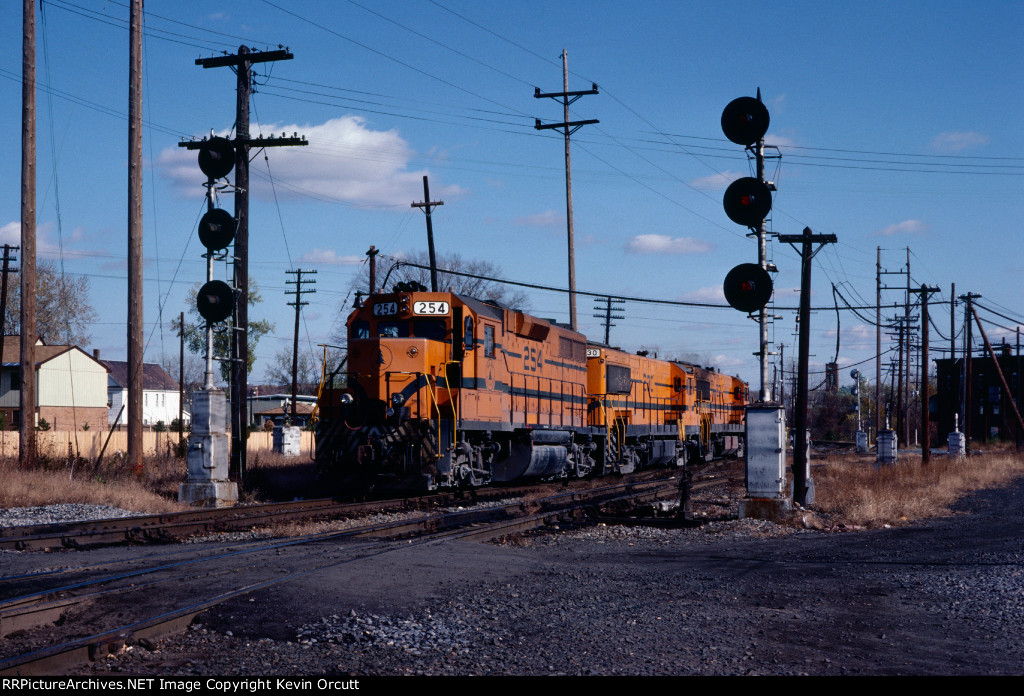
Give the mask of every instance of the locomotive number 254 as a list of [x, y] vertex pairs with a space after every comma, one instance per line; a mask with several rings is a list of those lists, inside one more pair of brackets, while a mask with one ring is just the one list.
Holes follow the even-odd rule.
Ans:
[[449, 303], [441, 301], [418, 301], [413, 303], [413, 313], [417, 315], [447, 315], [449, 312]]

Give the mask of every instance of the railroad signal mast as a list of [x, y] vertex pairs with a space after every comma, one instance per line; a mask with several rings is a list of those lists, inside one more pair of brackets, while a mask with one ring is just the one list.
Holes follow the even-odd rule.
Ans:
[[234, 315], [236, 291], [226, 283], [213, 278], [215, 258], [223, 258], [236, 235], [236, 220], [230, 213], [216, 206], [216, 190], [227, 185], [216, 183], [231, 173], [235, 163], [234, 145], [226, 138], [211, 137], [198, 143], [198, 164], [207, 178], [207, 211], [201, 219], [198, 228], [199, 239], [206, 249], [206, 282], [197, 292], [197, 307], [200, 315], [205, 321], [205, 372], [203, 389], [192, 392], [192, 427], [187, 452], [187, 481], [179, 487], [179, 500], [198, 506], [217, 507], [237, 503], [237, 483], [229, 480], [229, 436], [225, 430], [225, 396], [223, 391], [215, 388], [213, 377], [214, 325], [225, 321]]
[[768, 343], [768, 314], [765, 308], [772, 295], [773, 285], [769, 271], [776, 271], [775, 266], [767, 262], [766, 219], [771, 209], [774, 184], [765, 179], [764, 137], [770, 122], [769, 112], [762, 102], [759, 88], [756, 97], [740, 97], [729, 103], [722, 113], [721, 124], [723, 132], [730, 141], [743, 146], [753, 154], [756, 164], [756, 177], [743, 177], [730, 184], [725, 193], [723, 203], [727, 215], [734, 222], [749, 228], [758, 241], [758, 264], [742, 264], [731, 270], [725, 281], [725, 297], [733, 307], [749, 314], [757, 312], [759, 327], [759, 345], [760, 379], [759, 402], [766, 403], [772, 401], [767, 373]]
[[[249, 102], [252, 91], [252, 66], [259, 63], [290, 59], [294, 57], [286, 47], [268, 51], [256, 51], [242, 44], [236, 54], [196, 59], [195, 64], [204, 68], [229, 67], [236, 73], [236, 98], [235, 137], [230, 141], [236, 172], [234, 189], [236, 234], [233, 257], [234, 320], [231, 337], [231, 473], [240, 482], [244, 476], [246, 468], [246, 430], [248, 426], [246, 402], [249, 359], [248, 346], [248, 268], [249, 156], [250, 149], [279, 146], [303, 146], [308, 144], [304, 137], [300, 138], [297, 133], [292, 136], [250, 138]], [[202, 142], [179, 142], [179, 147], [201, 149]]]

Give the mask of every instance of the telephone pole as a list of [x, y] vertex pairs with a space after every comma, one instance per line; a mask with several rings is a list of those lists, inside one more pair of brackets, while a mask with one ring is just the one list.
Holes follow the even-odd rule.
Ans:
[[34, 465], [36, 458], [35, 414], [36, 410], [36, 374], [34, 356], [36, 325], [36, 148], [35, 130], [36, 126], [35, 0], [23, 0], [22, 148], [21, 163], [21, 238], [22, 264], [20, 308], [20, 351], [21, 375], [19, 395], [20, 418], [19, 439], [19, 464], [23, 467]]
[[315, 284], [315, 280], [308, 279], [303, 280], [303, 273], [310, 274], [316, 274], [316, 270], [305, 270], [300, 268], [294, 271], [286, 271], [287, 274], [296, 276], [295, 281], [287, 280], [285, 284], [295, 285], [295, 291], [286, 291], [285, 295], [295, 295], [297, 300], [286, 304], [295, 307], [295, 321], [293, 341], [291, 425], [295, 425], [297, 414], [297, 377], [298, 355], [298, 344], [301, 307], [308, 304], [308, 302], [301, 302], [302, 293], [315, 293], [317, 290], [303, 290], [303, 284]]
[[[624, 319], [624, 315], [611, 314], [614, 311], [624, 311], [624, 300], [619, 299], [615, 299], [609, 296], [605, 298], [604, 308], [599, 304], [595, 305], [594, 310], [599, 311], [603, 310], [603, 314], [593, 314], [595, 318], [603, 319], [605, 330], [605, 345], [610, 345], [610, 327], [616, 325], [610, 320], [615, 319]], [[620, 305], [613, 308], [613, 303]]]
[[425, 214], [426, 222], [431, 281], [431, 292], [438, 292], [437, 273], [436, 261], [432, 225], [432, 218], [431, 214], [433, 207], [444, 205], [444, 201], [430, 202], [428, 179], [428, 175], [423, 175], [424, 197], [424, 201], [419, 203], [413, 202], [410, 207], [422, 208]]
[[922, 463], [927, 464], [930, 460], [930, 415], [928, 410], [929, 388], [928, 378], [929, 364], [929, 332], [928, 299], [930, 295], [938, 291], [938, 287], [929, 287], [923, 284], [919, 290], [911, 290], [908, 292], [921, 295], [922, 353], [921, 364], [921, 401], [922, 453]]
[[[805, 227], [802, 235], [779, 235], [780, 242], [794, 245], [801, 243], [801, 288], [798, 380], [795, 413], [795, 445], [793, 471], [793, 494], [794, 502], [804, 505], [808, 504], [808, 493], [813, 494], [813, 488], [809, 475], [809, 463], [807, 459], [807, 425], [810, 319], [811, 263], [814, 255], [827, 243], [836, 243], [837, 239], [834, 234], [814, 234], [809, 227]], [[817, 250], [811, 250], [814, 243], [820, 244]]]
[[964, 384], [962, 407], [963, 431], [965, 435], [966, 453], [969, 457], [971, 451], [972, 403], [972, 377], [973, 340], [971, 318], [974, 313], [973, 306], [973, 300], [982, 298], [980, 294], [968, 292], [964, 295], [960, 295], [959, 299], [966, 301], [964, 316], [965, 329], [964, 368]]
[[563, 73], [563, 93], [542, 93], [539, 88], [535, 88], [535, 98], [551, 98], [562, 101], [563, 107], [563, 123], [542, 124], [539, 119], [535, 119], [535, 130], [552, 129], [560, 130], [564, 135], [565, 149], [566, 191], [568, 254], [568, 270], [570, 317], [570, 329], [577, 331], [574, 246], [573, 211], [570, 148], [570, 135], [584, 125], [600, 123], [596, 119], [576, 121], [569, 121], [569, 106], [582, 96], [598, 94], [598, 88], [595, 82], [590, 90], [569, 92], [568, 87], [567, 52], [563, 49], [562, 55]]
[[143, 406], [143, 336], [144, 332], [143, 289], [142, 113], [142, 0], [131, 0], [130, 17], [129, 152], [128, 213], [128, 283], [127, 368], [128, 406], [127, 410], [128, 430], [128, 463], [136, 474], [142, 472], [143, 442], [142, 436]]
[[[231, 67], [236, 73], [236, 113], [233, 144], [235, 148], [235, 208], [236, 230], [234, 241], [234, 278], [235, 300], [234, 323], [232, 327], [230, 396], [231, 426], [231, 454], [230, 473], [236, 480], [241, 481], [246, 471], [246, 443], [247, 415], [246, 402], [249, 355], [247, 331], [248, 283], [248, 260], [249, 152], [251, 147], [300, 146], [308, 144], [305, 138], [291, 137], [250, 138], [249, 102], [252, 90], [252, 64], [290, 59], [294, 57], [287, 49], [259, 52], [253, 52], [243, 44], [236, 54], [195, 60], [195, 64], [204, 68]], [[200, 142], [182, 142], [179, 146], [194, 149], [200, 149]]]

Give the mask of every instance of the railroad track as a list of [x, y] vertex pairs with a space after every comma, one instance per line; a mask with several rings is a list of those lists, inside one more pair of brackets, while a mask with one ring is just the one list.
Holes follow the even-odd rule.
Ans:
[[[167, 543], [197, 535], [275, 525], [289, 522], [362, 517], [371, 513], [425, 510], [459, 504], [469, 504], [536, 493], [560, 486], [574, 488], [590, 485], [587, 481], [571, 481], [559, 484], [495, 487], [444, 492], [415, 497], [357, 502], [343, 502], [330, 498], [198, 510], [77, 522], [29, 525], [0, 528], [0, 550], [39, 550], [76, 549], [117, 544]], [[664, 475], [664, 471], [648, 471], [633, 475], [627, 480], [643, 480]]]
[[0, 676], [53, 674], [119, 650], [131, 641], [152, 640], [182, 630], [202, 611], [249, 593], [371, 557], [391, 553], [412, 544], [433, 544], [461, 540], [485, 541], [581, 517], [585, 512], [628, 501], [647, 502], [678, 494], [677, 478], [646, 480], [630, 480], [554, 492], [522, 502], [427, 514], [410, 513], [395, 521], [357, 524], [347, 529], [292, 538], [221, 545], [178, 546], [172, 551], [118, 561], [0, 578]]
[[0, 550], [38, 550], [75, 549], [124, 543], [160, 543], [178, 540], [195, 535], [273, 525], [288, 522], [359, 517], [376, 512], [393, 512], [428, 509], [437, 506], [491, 499], [500, 495], [497, 491], [461, 491], [411, 498], [346, 503], [329, 498], [147, 515], [78, 522], [42, 524], [0, 528]]

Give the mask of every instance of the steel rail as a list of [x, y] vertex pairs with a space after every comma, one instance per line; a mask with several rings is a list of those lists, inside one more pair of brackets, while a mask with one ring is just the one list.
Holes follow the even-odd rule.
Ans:
[[[637, 496], [656, 496], [676, 487], [674, 481], [628, 482], [584, 490], [561, 493], [534, 501], [426, 516], [410, 521], [385, 523], [347, 530], [309, 535], [297, 540], [263, 546], [260, 550], [334, 538], [387, 535], [391, 537], [407, 535], [414, 525], [428, 531], [418, 543], [437, 543], [453, 539], [492, 538], [539, 526], [570, 513], [579, 506], [604, 504]], [[24, 654], [0, 660], [0, 676], [14, 676], [51, 673], [66, 666], [96, 659], [125, 645], [129, 640], [156, 639], [185, 628], [198, 613], [235, 597], [344, 564], [401, 549], [406, 545], [391, 544], [375, 551], [357, 550], [353, 556], [286, 575], [247, 585], [153, 617], [144, 618], [117, 628]], [[552, 508], [541, 513], [527, 514], [524, 508], [536, 506]], [[154, 569], [144, 569], [136, 572], [143, 574]], [[82, 588], [95, 583], [81, 583]], [[129, 574], [120, 574], [117, 578], [122, 579]], [[212, 556], [194, 561], [211, 560]], [[59, 613], [60, 608], [54, 605], [53, 610]], [[236, 555], [241, 552], [215, 556]]]

